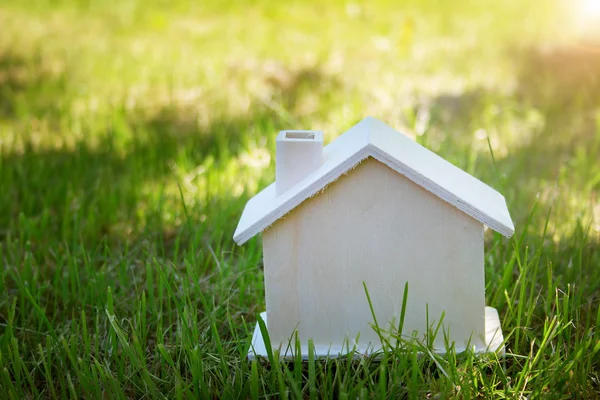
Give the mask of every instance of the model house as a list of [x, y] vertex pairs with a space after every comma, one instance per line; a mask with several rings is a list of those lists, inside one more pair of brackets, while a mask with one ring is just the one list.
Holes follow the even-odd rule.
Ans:
[[[504, 197], [495, 190], [377, 119], [368, 117], [324, 147], [322, 131], [281, 131], [276, 140], [276, 181], [247, 202], [233, 239], [240, 245], [262, 232], [267, 311], [261, 315], [266, 323], [271, 343], [285, 355], [295, 350], [287, 347], [296, 331], [305, 355], [308, 340], [312, 339], [318, 355], [335, 355], [352, 349], [365, 353], [381, 348], [381, 342], [372, 325], [374, 320], [365, 291], [366, 286], [379, 327], [392, 329], [398, 324], [403, 305], [404, 287], [409, 283], [402, 334], [408, 338], [420, 338], [441, 321], [441, 328], [432, 345], [442, 352], [449, 341], [453, 342], [457, 350], [496, 351], [503, 341], [497, 310], [485, 306], [484, 251], [484, 225], [510, 238], [514, 229]], [[266, 354], [262, 337], [257, 327], [250, 356]]]

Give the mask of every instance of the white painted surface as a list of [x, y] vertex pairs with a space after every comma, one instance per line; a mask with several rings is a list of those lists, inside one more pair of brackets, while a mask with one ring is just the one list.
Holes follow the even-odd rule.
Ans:
[[[498, 314], [496, 309], [491, 307], [486, 307], [485, 312], [485, 322], [486, 336], [485, 347], [475, 347], [474, 350], [477, 353], [496, 352], [500, 355], [505, 355], [504, 339]], [[353, 352], [355, 358], [371, 354], [381, 349], [379, 347], [365, 344], [364, 346], [343, 345], [319, 346], [315, 346], [315, 355], [320, 358], [323, 357], [328, 358], [341, 356]], [[268, 355], [263, 336], [262, 336], [258, 322], [253, 333], [252, 344], [248, 353], [248, 358], [251, 360], [257, 357], [262, 357], [266, 358]], [[294, 357], [293, 346], [286, 346], [279, 348], [280, 358], [290, 358]], [[305, 344], [301, 346], [301, 354], [303, 359], [308, 359], [308, 345]], [[263, 311], [260, 315], [268, 328], [267, 314]], [[445, 349], [437, 349], [436, 353], [441, 354], [445, 354]], [[456, 348], [457, 352], [464, 350]]]
[[380, 161], [398, 173], [405, 176], [428, 191], [484, 224], [508, 237], [514, 233], [514, 227], [503, 196], [492, 188], [425, 148], [376, 119], [369, 116], [353, 127], [323, 149], [323, 164], [282, 193], [278, 194], [275, 183], [269, 186], [255, 196], [247, 203], [234, 235], [234, 240], [240, 245], [268, 227], [363, 160], [370, 156]]
[[[275, 346], [287, 342], [296, 329], [303, 344], [311, 338], [317, 346], [341, 346], [347, 338], [354, 339], [360, 334], [359, 346], [380, 340], [370, 326], [374, 322], [362, 284], [366, 282], [379, 325], [388, 330], [390, 322], [397, 327], [402, 306], [403, 288], [408, 281], [409, 291], [403, 332], [410, 336], [413, 331], [427, 332], [427, 304], [429, 313], [429, 326], [435, 327], [444, 311], [444, 327], [458, 347], [464, 348], [468, 342], [479, 347], [485, 344], [485, 309], [483, 255], [483, 225], [375, 159], [368, 158], [313, 197], [306, 200], [291, 213], [277, 221], [263, 233], [266, 298], [270, 337]], [[444, 348], [444, 336], [441, 330], [434, 342], [436, 348]]]
[[281, 131], [276, 138], [276, 191], [277, 195], [283, 193], [307, 176], [319, 168], [323, 162], [323, 133], [320, 131], [309, 131], [290, 130], [286, 131]]

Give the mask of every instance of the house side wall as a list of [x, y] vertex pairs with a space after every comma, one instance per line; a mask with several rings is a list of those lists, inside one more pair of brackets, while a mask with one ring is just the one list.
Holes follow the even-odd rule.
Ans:
[[[263, 238], [268, 329], [273, 343], [287, 342], [296, 328], [303, 342], [310, 337], [318, 345], [341, 344], [345, 338], [355, 339], [360, 331], [360, 343], [371, 342], [378, 344], [379, 338], [370, 325], [373, 321], [363, 286], [365, 281], [380, 326], [397, 325], [402, 306], [403, 288], [408, 281], [408, 301], [403, 333], [410, 336], [414, 330], [422, 336], [427, 330], [427, 314], [430, 327], [435, 326], [444, 312], [444, 327], [460, 349], [471, 339], [471, 344], [484, 346], [485, 310], [482, 224], [478, 222], [377, 161], [369, 158], [314, 197], [307, 200], [264, 232]], [[441, 330], [434, 344], [436, 348], [444, 348], [444, 336]]]

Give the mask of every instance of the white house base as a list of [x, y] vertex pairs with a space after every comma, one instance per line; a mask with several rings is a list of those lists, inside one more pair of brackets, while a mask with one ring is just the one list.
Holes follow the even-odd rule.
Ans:
[[[484, 353], [495, 352], [500, 355], [505, 355], [504, 341], [498, 313], [496, 309], [491, 307], [485, 307], [486, 348], [479, 347], [474, 349], [476, 353]], [[362, 345], [357, 345], [353, 346], [346, 344], [340, 344], [328, 346], [318, 345], [315, 346], [315, 354], [317, 358], [336, 358], [353, 352], [355, 357], [362, 355], [369, 355], [379, 349], [369, 343]], [[251, 360], [258, 357], [269, 357], [266, 348], [258, 323], [257, 323], [253, 334], [252, 343], [248, 353], [248, 359]], [[293, 346], [288, 346], [288, 349], [280, 349], [281, 358], [293, 358]], [[308, 345], [301, 345], [302, 359], [308, 359]], [[260, 314], [266, 326], [268, 326], [266, 311]], [[438, 351], [438, 353], [443, 353], [443, 351]]]

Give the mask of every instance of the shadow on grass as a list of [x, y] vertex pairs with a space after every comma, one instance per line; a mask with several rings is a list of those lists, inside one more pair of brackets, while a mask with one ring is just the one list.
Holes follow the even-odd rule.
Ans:
[[[248, 111], [240, 115], [224, 115], [218, 108], [211, 114], [208, 123], [200, 122], [195, 109], [168, 105], [150, 114], [147, 110], [116, 110], [105, 118], [95, 117], [89, 127], [83, 122], [83, 135], [93, 139], [77, 141], [71, 148], [57, 146], [41, 149], [37, 148], [31, 126], [23, 128], [24, 144], [22, 149], [1, 148], [1, 176], [5, 189], [0, 196], [0, 240], [21, 237], [26, 231], [29, 239], [43, 247], [56, 240], [76, 241], [81, 239], [93, 246], [106, 237], [121, 241], [134, 240], [146, 226], [156, 230], [162, 217], [144, 209], [147, 205], [141, 204], [150, 184], [157, 189], [178, 185], [176, 170], [206, 165], [220, 172], [250, 147], [271, 147], [275, 132], [284, 128], [295, 128], [296, 114], [301, 114], [299, 107], [305, 97], [329, 93], [340, 88], [341, 84], [336, 78], [325, 74], [316, 67], [293, 70], [281, 67], [282, 72], [264, 75], [263, 79], [271, 89], [276, 107], [259, 102], [253, 103]], [[5, 79], [0, 96], [0, 116], [10, 123], [31, 112], [30, 118], [45, 118], [57, 127], [69, 114], [63, 115], [54, 103], [36, 102], [33, 109], [20, 109], [30, 104], [26, 99], [46, 92], [60, 101], [63, 94], [68, 97], [68, 81], [65, 75], [55, 76], [44, 74], [36, 62], [6, 54], [0, 58], [0, 75]], [[234, 188], [219, 187], [218, 196], [211, 195], [201, 207], [219, 206], [209, 212], [202, 210], [207, 220], [197, 225], [214, 225], [213, 212], [219, 221], [226, 221], [219, 239], [231, 243], [230, 237], [248, 193], [234, 194]], [[220, 180], [215, 172], [209, 185], [218, 185]], [[184, 213], [181, 202], [173, 212]], [[20, 69], [33, 71], [21, 75]], [[123, 231], [133, 232], [130, 238]]]
[[548, 114], [555, 113], [564, 115], [571, 111], [587, 111], [600, 105], [600, 47], [590, 47], [573, 45], [548, 48], [527, 48], [516, 53], [519, 70], [518, 82], [520, 95], [524, 98], [530, 100], [533, 104], [546, 110]]
[[68, 71], [58, 62], [49, 62], [43, 58], [39, 51], [27, 56], [18, 53], [10, 49], [0, 50], [0, 119], [12, 119], [48, 116], [59, 117], [67, 108], [72, 95]]
[[[600, 157], [600, 114], [596, 113], [600, 105], [600, 48], [589, 48], [581, 46], [571, 46], [546, 49], [529, 48], [517, 53], [517, 63], [519, 70], [517, 92], [521, 102], [526, 106], [534, 107], [540, 111], [545, 121], [544, 128], [528, 145], [521, 148], [518, 157], [526, 161], [524, 168], [530, 171], [550, 171], [554, 176], [558, 176], [560, 167], [569, 166], [569, 182], [585, 186], [585, 182], [591, 182], [599, 171], [597, 161]], [[599, 188], [600, 181], [596, 180], [592, 187], [586, 187], [588, 191]]]

